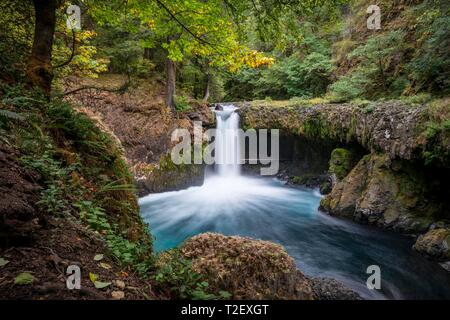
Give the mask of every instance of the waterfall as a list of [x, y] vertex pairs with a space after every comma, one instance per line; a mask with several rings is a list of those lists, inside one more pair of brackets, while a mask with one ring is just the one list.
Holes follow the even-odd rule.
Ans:
[[241, 156], [240, 156], [239, 133], [239, 116], [235, 111], [238, 109], [232, 105], [218, 105], [215, 110], [217, 126], [215, 148], [215, 166], [219, 176], [228, 177], [235, 177], [240, 175], [240, 162]]

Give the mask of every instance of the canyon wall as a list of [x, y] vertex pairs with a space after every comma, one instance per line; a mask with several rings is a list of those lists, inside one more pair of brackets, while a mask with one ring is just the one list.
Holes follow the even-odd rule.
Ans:
[[[332, 185], [331, 191], [322, 199], [320, 209], [332, 215], [350, 218], [356, 221], [374, 225], [419, 237], [414, 248], [435, 259], [445, 261], [450, 259], [449, 247], [450, 243], [449, 221], [450, 217], [450, 184], [447, 177], [450, 177], [450, 133], [448, 100], [442, 100], [426, 105], [410, 105], [396, 101], [379, 103], [298, 105], [291, 103], [283, 105], [267, 103], [237, 103], [244, 128], [279, 128], [281, 138], [288, 136], [295, 137], [302, 142], [304, 152], [297, 150], [297, 157], [304, 158], [310, 148], [319, 144], [335, 146], [332, 153], [328, 147], [316, 154], [318, 163], [323, 163], [323, 157], [327, 158], [330, 166], [322, 174], [327, 174]], [[311, 170], [316, 175], [318, 170]]]

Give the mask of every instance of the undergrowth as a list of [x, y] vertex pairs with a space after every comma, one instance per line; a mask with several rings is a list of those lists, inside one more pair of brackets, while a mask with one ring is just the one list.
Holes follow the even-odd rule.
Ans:
[[37, 204], [41, 210], [55, 216], [73, 215], [95, 232], [102, 235], [111, 251], [111, 255], [123, 266], [130, 267], [144, 274], [152, 265], [152, 242], [145, 225], [140, 218], [132, 178], [118, 148], [110, 137], [99, 129], [92, 120], [85, 115], [74, 110], [70, 104], [58, 98], [48, 101], [36, 92], [27, 91], [21, 86], [1, 87], [0, 126], [2, 142], [14, 146], [21, 154], [19, 161], [23, 167], [37, 174], [37, 182], [43, 187]]
[[196, 272], [192, 268], [192, 261], [182, 257], [178, 249], [172, 249], [160, 254], [158, 263], [159, 267], [156, 272], [155, 279], [159, 284], [166, 288], [169, 288], [171, 296], [178, 299], [207, 300], [227, 299], [232, 295], [228, 292], [222, 290], [217, 293], [212, 293], [209, 287], [209, 283], [205, 280], [204, 276]]

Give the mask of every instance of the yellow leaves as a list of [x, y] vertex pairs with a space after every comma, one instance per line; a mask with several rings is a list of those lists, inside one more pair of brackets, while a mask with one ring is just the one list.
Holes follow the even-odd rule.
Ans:
[[150, 30], [154, 30], [156, 27], [156, 23], [154, 19], [151, 19], [146, 22], [147, 26]]
[[[57, 72], [57, 76], [62, 77], [66, 76], [70, 74], [80, 76], [85, 76], [93, 78], [98, 77], [98, 74], [102, 72], [107, 71], [107, 67], [109, 63], [108, 59], [96, 57], [97, 53], [97, 48], [89, 43], [98, 34], [94, 31], [90, 30], [83, 30], [75, 32], [75, 53], [73, 58], [68, 65], [60, 69], [55, 69]], [[64, 33], [63, 37], [57, 38], [54, 45], [53, 52], [54, 57], [57, 62], [56, 65], [61, 62], [66, 60], [70, 57], [72, 44], [71, 42], [72, 38], [71, 31], [67, 29]]]
[[250, 50], [244, 47], [237, 47], [232, 51], [233, 57], [232, 61], [228, 62], [228, 68], [231, 72], [235, 72], [245, 66], [252, 68], [256, 68], [264, 66], [268, 66], [269, 67], [274, 64], [275, 60], [273, 57], [266, 56], [264, 53], [254, 50]]
[[275, 61], [275, 59], [271, 57], [266, 56], [262, 53], [255, 50], [253, 50], [249, 52], [249, 53], [242, 57], [242, 60], [245, 65], [250, 67], [253, 68], [257, 68], [261, 66], [272, 66]]
[[96, 36], [98, 34], [94, 31], [86, 30], [79, 32], [76, 33], [77, 38], [78, 39], [76, 40], [81, 42], [89, 40]]

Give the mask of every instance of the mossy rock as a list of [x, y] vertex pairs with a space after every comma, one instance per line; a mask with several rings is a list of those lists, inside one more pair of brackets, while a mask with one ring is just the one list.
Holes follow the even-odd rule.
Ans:
[[426, 234], [419, 236], [415, 244], [414, 245], [414, 249], [432, 258], [437, 260], [446, 261], [450, 259], [450, 229], [446, 228], [436, 228], [427, 232]]
[[290, 299], [313, 300], [313, 293], [309, 280], [297, 269], [294, 260], [288, 255], [283, 247], [272, 242], [257, 240], [245, 237], [229, 236], [213, 233], [204, 233], [189, 239], [181, 246], [180, 251], [183, 257], [192, 261], [192, 267], [194, 271], [205, 276], [211, 288], [217, 290], [224, 290], [230, 293], [233, 299]]
[[342, 180], [350, 171], [353, 167], [354, 163], [354, 159], [355, 157], [353, 152], [347, 149], [341, 148], [337, 148], [332, 151], [330, 160], [329, 165], [329, 173], [335, 175], [338, 180]]

